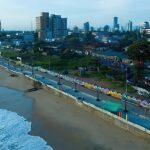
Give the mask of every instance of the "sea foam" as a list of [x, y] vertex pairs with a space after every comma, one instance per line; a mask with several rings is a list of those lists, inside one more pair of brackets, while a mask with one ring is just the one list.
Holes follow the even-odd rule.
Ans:
[[26, 120], [26, 119], [20, 116], [16, 113], [1, 109], [0, 110], [0, 150], [53, 150], [51, 147], [47, 145], [46, 141], [45, 141], [41, 138], [37, 136], [28, 135], [31, 130], [31, 123], [27, 121]]

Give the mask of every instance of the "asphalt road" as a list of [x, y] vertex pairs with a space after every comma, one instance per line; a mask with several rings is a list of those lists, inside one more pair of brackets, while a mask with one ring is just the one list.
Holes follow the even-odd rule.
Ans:
[[[63, 90], [63, 91], [76, 97], [81, 100], [91, 103], [96, 106], [102, 108], [105, 101], [110, 101], [122, 104], [124, 110], [124, 102], [121, 102], [121, 101], [107, 95], [105, 95], [101, 93], [99, 93], [95, 90], [91, 90], [84, 87], [76, 84], [76, 88], [77, 92], [75, 90], [75, 84], [71, 82], [65, 80], [61, 78], [59, 79], [58, 77], [51, 75], [50, 74], [37, 71], [34, 71], [35, 78], [40, 81], [46, 84], [52, 85], [54, 87]], [[144, 108], [140, 107], [137, 106], [130, 103], [127, 103], [128, 114], [129, 114], [132, 122], [139, 124], [150, 129], [150, 112], [145, 112]], [[8, 64], [8, 61], [4, 59], [1, 58], [0, 60], [0, 64], [18, 72], [22, 72], [30, 76], [32, 76], [32, 68], [30, 67], [24, 67], [17, 66], [10, 62]], [[58, 84], [59, 80], [61, 84], [59, 86]], [[99, 101], [97, 101], [97, 99], [99, 96]], [[123, 116], [125, 116], [124, 113]]]

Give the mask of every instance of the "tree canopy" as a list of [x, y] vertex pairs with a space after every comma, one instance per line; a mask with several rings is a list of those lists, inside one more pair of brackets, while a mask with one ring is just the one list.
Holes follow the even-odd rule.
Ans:
[[132, 59], [136, 61], [141, 61], [143, 62], [145, 60], [150, 60], [150, 43], [146, 41], [138, 41], [140, 42], [136, 42], [129, 46], [129, 48], [127, 50], [127, 55]]
[[130, 45], [128, 49], [127, 48], [127, 53], [128, 55], [134, 62], [135, 74], [134, 72], [135, 80], [135, 81], [139, 81], [137, 80], [141, 79], [142, 75], [144, 61], [149, 60], [150, 60], [150, 43], [146, 41], [141, 41], [137, 42], [133, 43], [135, 44]]

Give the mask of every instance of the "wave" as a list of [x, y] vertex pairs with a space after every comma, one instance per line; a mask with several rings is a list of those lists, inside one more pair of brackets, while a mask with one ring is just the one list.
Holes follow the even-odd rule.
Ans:
[[0, 110], [0, 149], [3, 150], [54, 150], [49, 146], [47, 145], [46, 141], [45, 141], [41, 138], [37, 136], [28, 135], [31, 130], [31, 123], [27, 121], [26, 120], [26, 119], [20, 116], [16, 113], [1, 109]]

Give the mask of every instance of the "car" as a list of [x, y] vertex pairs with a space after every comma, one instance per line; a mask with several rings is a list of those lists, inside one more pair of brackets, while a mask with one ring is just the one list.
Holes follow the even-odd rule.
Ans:
[[150, 96], [150, 92], [147, 91], [147, 90], [140, 88], [138, 90], [138, 94], [142, 96], [146, 96], [146, 97]]

